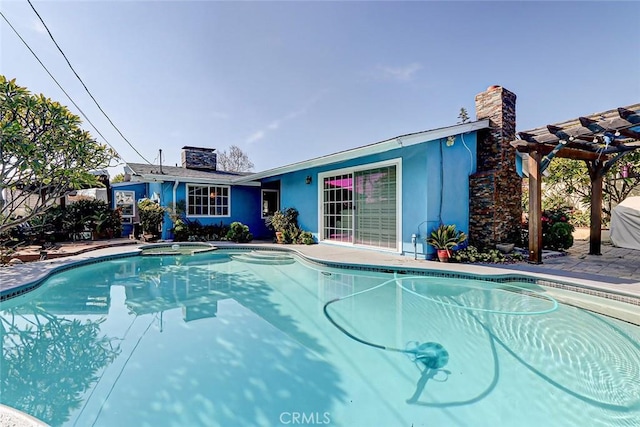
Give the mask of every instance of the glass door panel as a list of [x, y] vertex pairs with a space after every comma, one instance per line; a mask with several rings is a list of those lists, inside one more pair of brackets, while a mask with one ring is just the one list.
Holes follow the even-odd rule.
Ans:
[[351, 243], [353, 242], [353, 175], [349, 173], [323, 178], [323, 228], [322, 233], [323, 239]]
[[359, 244], [387, 248], [397, 248], [396, 175], [396, 165], [355, 172], [353, 180], [355, 187], [354, 193], [356, 210], [355, 219], [354, 243]]

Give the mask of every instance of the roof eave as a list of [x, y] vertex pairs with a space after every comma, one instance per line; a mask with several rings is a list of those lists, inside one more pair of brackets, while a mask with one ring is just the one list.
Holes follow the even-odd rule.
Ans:
[[368, 155], [376, 154], [397, 148], [405, 147], [454, 135], [477, 131], [483, 129], [489, 128], [489, 119], [467, 123], [452, 126], [400, 136], [376, 143], [304, 161], [267, 170], [243, 177], [234, 178], [234, 183], [244, 183], [245, 181], [256, 180], [309, 168], [322, 166]]
[[231, 178], [225, 179], [217, 178], [189, 177], [168, 175], [148, 174], [137, 174], [133, 176], [138, 177], [140, 181], [147, 182], [178, 182], [202, 184], [227, 185], [261, 186], [260, 182], [244, 181], [240, 183]]

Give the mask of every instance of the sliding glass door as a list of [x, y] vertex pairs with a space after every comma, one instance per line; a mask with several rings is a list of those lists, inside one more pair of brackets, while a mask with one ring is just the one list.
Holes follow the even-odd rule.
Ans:
[[353, 243], [353, 174], [349, 173], [323, 177], [323, 220], [322, 239], [329, 240]]
[[323, 240], [333, 241], [392, 249], [396, 249], [398, 244], [398, 184], [397, 180], [398, 170], [398, 165], [394, 163], [364, 169], [342, 170], [337, 173], [329, 173], [321, 175], [322, 194], [321, 235]]
[[385, 248], [396, 248], [397, 243], [396, 180], [396, 166], [389, 166], [369, 170], [356, 172], [354, 177], [355, 187], [356, 206], [354, 243]]

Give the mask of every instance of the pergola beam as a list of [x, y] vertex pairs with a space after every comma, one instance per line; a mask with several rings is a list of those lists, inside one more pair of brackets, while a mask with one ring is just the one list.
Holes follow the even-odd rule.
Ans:
[[640, 104], [636, 104], [626, 107], [620, 108], [518, 133], [519, 139], [510, 143], [519, 153], [529, 153], [529, 262], [541, 263], [542, 238], [541, 215], [541, 185], [542, 173], [554, 157], [585, 161], [588, 167], [591, 186], [590, 229], [590, 246], [589, 253], [599, 255], [601, 250], [601, 231], [603, 188], [603, 177], [612, 166], [630, 152], [640, 149]]
[[625, 120], [632, 124], [640, 124], [640, 114], [637, 112], [623, 108], [618, 108], [617, 110], [620, 117]]
[[[574, 148], [567, 144], [568, 146], [559, 151], [556, 156], [559, 157], [580, 160], [589, 161], [598, 160], [599, 154], [595, 152], [588, 152]], [[525, 142], [523, 141], [514, 141], [512, 144], [518, 152], [529, 153], [536, 151], [543, 155], [547, 155], [555, 148], [551, 146]]]
[[620, 134], [628, 138], [632, 138], [638, 140], [640, 140], [640, 132], [637, 132], [630, 129], [621, 129], [617, 131], [621, 133]]

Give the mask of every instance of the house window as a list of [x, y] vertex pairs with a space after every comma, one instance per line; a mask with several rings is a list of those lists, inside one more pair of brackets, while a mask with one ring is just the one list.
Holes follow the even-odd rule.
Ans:
[[272, 215], [279, 209], [279, 190], [271, 190], [263, 189], [262, 192], [261, 207], [262, 205], [262, 219]]
[[119, 191], [115, 191], [115, 209], [120, 209], [123, 221], [123, 223], [131, 223], [135, 215], [135, 191], [127, 191], [121, 190]]
[[226, 217], [230, 215], [230, 192], [228, 186], [205, 186], [187, 185], [187, 215], [192, 216], [221, 216]]
[[401, 164], [399, 159], [333, 171], [319, 174], [320, 203], [321, 211], [319, 220], [321, 240], [398, 250], [401, 225], [400, 198], [400, 170]]

